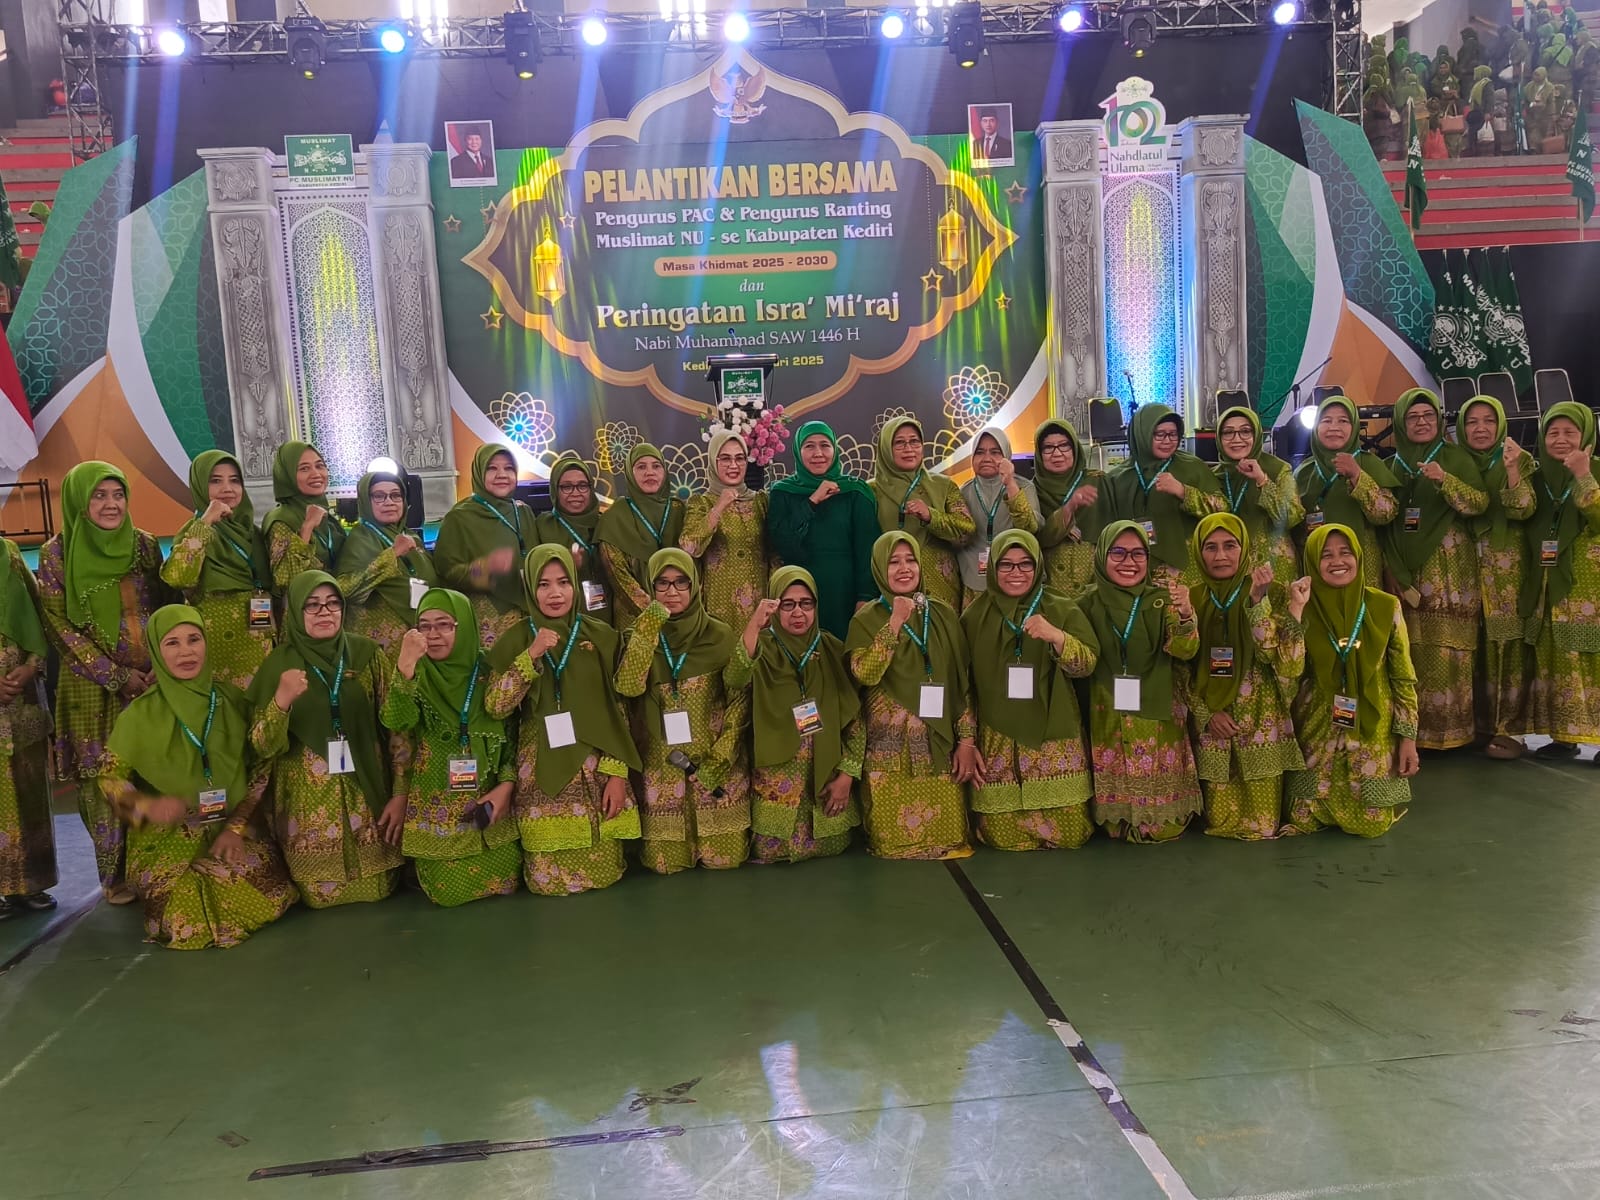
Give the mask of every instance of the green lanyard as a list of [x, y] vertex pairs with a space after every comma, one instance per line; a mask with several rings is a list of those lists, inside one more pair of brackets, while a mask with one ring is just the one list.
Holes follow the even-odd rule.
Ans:
[[1414, 468], [1399, 455], [1395, 455], [1395, 463], [1411, 476], [1416, 477], [1421, 474], [1421, 468], [1432, 462], [1442, 450], [1444, 443], [1442, 438], [1424, 459]]
[[664, 508], [659, 529], [650, 522], [631, 497], [627, 497], [626, 502], [637, 518], [651, 534], [659, 550], [664, 546], [664, 537], [671, 511], [672, 501], [668, 499]]
[[340, 715], [340, 696], [345, 670], [345, 657], [341, 651], [334, 680], [331, 686], [320, 668], [314, 665], [310, 665], [311, 670], [323, 684], [329, 693], [331, 714], [335, 735], [343, 737]]
[[1237, 497], [1234, 496], [1231, 484], [1230, 472], [1224, 471], [1221, 476], [1229, 506], [1230, 512], [1237, 515], [1240, 507], [1247, 495], [1253, 481], [1244, 481]]
[[[386, 548], [392, 548], [395, 540], [386, 534], [383, 529], [363, 517], [361, 523], [371, 530], [380, 540]], [[409, 577], [415, 578], [415, 573], [405, 556], [397, 556], [398, 561]]]
[[1331, 630], [1324, 630], [1339, 660], [1341, 669], [1341, 687], [1348, 687], [1347, 658], [1354, 648], [1364, 624], [1367, 611], [1367, 605], [1364, 595], [1349, 638], [1345, 640], [1342, 646], [1339, 640], [1334, 638]]
[[[520, 526], [520, 519], [515, 525], [510, 521], [495, 506], [475, 492], [472, 498], [482, 505], [504, 525], [511, 530], [516, 538], [519, 550], [525, 553], [526, 549]], [[513, 506], [517, 503], [514, 499]]]
[[[255, 569], [255, 562], [253, 556], [229, 536], [213, 525], [213, 533], [219, 538], [243, 560], [249, 569], [254, 587], [258, 590], [267, 590], [267, 586], [260, 578]], [[196, 513], [197, 518], [202, 514]]]
[[1225, 615], [1231, 608], [1238, 597], [1245, 581], [1241, 580], [1229, 596], [1226, 601], [1217, 601], [1215, 594], [1207, 587], [1207, 593], [1208, 599], [1219, 612]]
[[555, 698], [558, 710], [562, 707], [562, 688], [561, 681], [572, 650], [577, 640], [582, 619], [580, 614], [574, 613], [571, 627], [559, 660], [555, 661], [547, 651], [542, 657], [552, 672], [555, 686]]
[[1128, 619], [1122, 631], [1116, 634], [1120, 645], [1122, 672], [1123, 677], [1127, 675], [1127, 649], [1133, 627], [1142, 602], [1142, 594], [1135, 597]]
[[181, 730], [189, 742], [199, 751], [206, 784], [209, 789], [213, 782], [207, 747], [218, 703], [216, 688], [212, 687], [210, 691], [208, 712], [202, 734], [197, 738], [184, 721], [174, 713]]
[[769, 632], [780, 649], [794, 668], [797, 682], [801, 695], [805, 697], [806, 689], [804, 679], [804, 671], [820, 645], [820, 630], [814, 633], [813, 638], [801, 657], [797, 660], [774, 630], [768, 628]]
[[1541, 476], [1540, 484], [1553, 506], [1550, 530], [1552, 536], [1556, 535], [1564, 508], [1572, 493], [1575, 481], [1570, 481], [1561, 497], [1558, 501], [1546, 482]]
[[[933, 675], [931, 659], [928, 649], [928, 638], [930, 623], [930, 606], [926, 604], [922, 607], [922, 631], [920, 636], [911, 626], [909, 622], [902, 626], [902, 630], [912, 641], [920, 651], [924, 660], [926, 678], [932, 679]], [[890, 604], [880, 594], [879, 603], [892, 611]]]
[[905, 493], [905, 498], [899, 507], [898, 514], [900, 527], [904, 529], [904, 521], [907, 507], [915, 490], [925, 476], [925, 468], [919, 467]]
[[672, 692], [676, 698], [679, 691], [679, 677], [689, 652], [687, 648], [674, 660], [670, 646], [663, 631], [658, 636], [662, 653], [666, 661], [670, 675]]
[[481, 653], [475, 661], [464, 701], [461, 707], [459, 715], [459, 742], [461, 749], [465, 751], [469, 744], [468, 719], [472, 704], [482, 662]]
[[1321, 511], [1324, 503], [1332, 487], [1342, 478], [1336, 470], [1331, 476], [1324, 474], [1320, 463], [1313, 458], [1312, 464], [1319, 478], [1324, 481], [1324, 485], [1315, 505], [1315, 511]]
[[992, 543], [994, 536], [994, 522], [1000, 505], [1006, 497], [1006, 490], [1003, 484], [993, 504], [988, 507], [986, 513], [986, 539]]
[[336, 520], [337, 518], [330, 512], [327, 518], [319, 524], [313, 535], [319, 546], [323, 548], [326, 556], [324, 561], [325, 565], [330, 565], [334, 557], [334, 548], [331, 530], [327, 529], [326, 520]]
[[1144, 494], [1148, 496], [1156, 481], [1169, 470], [1175, 457], [1164, 461], [1161, 467], [1154, 474], [1147, 483], [1136, 457], [1133, 461], [1134, 468], [1140, 485]]
[[1030, 618], [1035, 615], [1042, 601], [1044, 588], [1040, 588], [1035, 594], [1027, 610], [1023, 615], [1021, 622], [1014, 622], [1008, 617], [1002, 616], [1005, 623], [1012, 632], [1015, 640], [1014, 653], [1015, 658], [1020, 661], [1022, 654], [1024, 631], [1023, 627]]
[[577, 545], [584, 551], [586, 555], [592, 552], [591, 543], [572, 527], [564, 517], [557, 513], [556, 517], [558, 521], [569, 534]]

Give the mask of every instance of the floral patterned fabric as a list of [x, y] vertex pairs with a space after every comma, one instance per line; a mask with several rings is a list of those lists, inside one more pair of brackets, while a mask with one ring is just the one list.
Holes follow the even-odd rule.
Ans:
[[[965, 543], [976, 532], [976, 524], [959, 489], [953, 486], [948, 489], [944, 509], [931, 512], [925, 537], [919, 539], [921, 547], [922, 589], [927, 596], [944, 601], [958, 614], [961, 609], [963, 590], [955, 548]], [[909, 529], [920, 523], [917, 518], [907, 514], [904, 527]]]
[[[1474, 683], [1477, 732], [1490, 736], [1510, 736], [1523, 727], [1532, 654], [1524, 639], [1524, 624], [1517, 609], [1526, 566], [1523, 535], [1517, 530], [1510, 546], [1499, 550], [1492, 545], [1487, 529], [1475, 546], [1482, 619]], [[1522, 479], [1516, 487], [1502, 490], [1498, 499], [1513, 523], [1524, 520], [1535, 511], [1535, 497], [1530, 479]]]
[[214, 528], [194, 517], [176, 535], [162, 570], [162, 579], [200, 613], [206, 623], [207, 657], [215, 676], [245, 690], [276, 641], [276, 617], [266, 628], [252, 629], [249, 623], [249, 609], [252, 592], [243, 590], [207, 593], [201, 586], [202, 572], [210, 542], [217, 536]]
[[702, 493], [689, 499], [678, 545], [699, 563], [706, 611], [738, 633], [743, 630], [764, 592], [771, 565], [766, 544], [768, 498], [764, 492], [751, 492], [730, 504], [712, 531], [707, 521], [716, 497]]
[[[1399, 504], [1393, 492], [1377, 484], [1370, 475], [1363, 472], [1350, 490], [1350, 496], [1360, 508], [1365, 519], [1353, 527], [1360, 545], [1363, 568], [1363, 581], [1366, 586], [1384, 589], [1383, 555], [1376, 527], [1391, 523], [1399, 513]], [[1309, 509], [1297, 531], [1296, 546], [1303, 551], [1306, 536], [1320, 521], [1321, 509]], [[1300, 472], [1309, 469], [1303, 462]]]
[[[1586, 522], [1572, 546], [1574, 580], [1570, 594], [1561, 602], [1551, 607], [1543, 599], [1528, 626], [1534, 630], [1533, 663], [1524, 728], [1528, 733], [1545, 735], [1562, 742], [1600, 742], [1600, 487], [1591, 476], [1576, 476], [1572, 498]], [[1542, 570], [1535, 564], [1527, 570]]]
[[[47, 776], [48, 738], [48, 714], [40, 703], [41, 689], [30, 683], [15, 700], [0, 705], [0, 896], [33, 895], [56, 885], [57, 878], [49, 784]], [[31, 663], [37, 668], [36, 681], [42, 676], [43, 662], [0, 635], [0, 677]], [[14, 547], [12, 569], [27, 571]]]

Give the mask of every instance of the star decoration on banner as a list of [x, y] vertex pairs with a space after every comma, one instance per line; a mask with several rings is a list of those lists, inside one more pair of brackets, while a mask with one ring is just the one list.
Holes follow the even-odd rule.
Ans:
[[444, 230], [449, 233], [455, 233], [461, 230], [461, 220], [452, 214], [446, 217], [443, 223]]
[[930, 272], [921, 277], [925, 291], [939, 292], [944, 276], [936, 270], [930, 269]]
[[571, 230], [575, 225], [575, 218], [569, 213], [563, 213], [559, 218], [559, 222], [564, 229]]
[[998, 308], [1003, 311], [1009, 310], [1013, 299], [1002, 290], [995, 298], [996, 303]]
[[1013, 205], [1020, 204], [1027, 193], [1028, 189], [1018, 181], [1014, 181], [1008, 187], [1004, 189], [1008, 202]]
[[486, 227], [491, 224], [496, 210], [496, 205], [492, 202], [483, 206], [480, 210], [482, 216]]
[[485, 329], [497, 331], [501, 329], [501, 323], [505, 313], [498, 311], [492, 303], [485, 313], [479, 314], [484, 323]]

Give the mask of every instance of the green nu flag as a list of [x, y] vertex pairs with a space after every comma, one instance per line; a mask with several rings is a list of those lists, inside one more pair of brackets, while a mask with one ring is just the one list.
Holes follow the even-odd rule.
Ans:
[[1571, 183], [1572, 194], [1577, 199], [1580, 209], [1582, 223], [1587, 223], [1591, 218], [1595, 205], [1595, 191], [1593, 173], [1593, 148], [1588, 126], [1588, 112], [1589, 98], [1580, 92], [1577, 121], [1572, 131], [1566, 174]]
[[10, 287], [20, 287], [23, 282], [18, 235], [5, 191], [3, 180], [0, 180], [0, 284]]
[[1415, 112], [1414, 102], [1409, 102], [1405, 188], [1405, 205], [1410, 214], [1411, 226], [1414, 232], [1420, 228], [1423, 213], [1428, 205], [1427, 184], [1424, 172], [1420, 137]]

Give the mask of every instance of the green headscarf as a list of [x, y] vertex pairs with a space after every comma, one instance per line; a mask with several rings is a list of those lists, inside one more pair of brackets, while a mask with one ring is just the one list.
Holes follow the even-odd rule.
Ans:
[[1130, 458], [1107, 473], [1111, 499], [1110, 510], [1117, 518], [1152, 522], [1156, 534], [1150, 548], [1152, 562], [1162, 563], [1181, 571], [1188, 565], [1188, 539], [1196, 519], [1182, 510], [1182, 501], [1155, 489], [1156, 477], [1165, 472], [1187, 487], [1214, 494], [1221, 492], [1218, 481], [1204, 461], [1179, 448], [1164, 462], [1154, 454], [1152, 441], [1159, 424], [1175, 422], [1181, 439], [1184, 425], [1173, 409], [1163, 404], [1149, 403], [1140, 406], [1133, 415], [1129, 431]]
[[[653, 593], [655, 581], [667, 567], [676, 567], [689, 578], [691, 586], [691, 597], [688, 607], [681, 613], [668, 619], [662, 628], [649, 670], [649, 684], [670, 684], [674, 676], [663, 649], [670, 651], [674, 663], [679, 663], [677, 679], [686, 680], [723, 670], [733, 654], [735, 636], [727, 625], [706, 613], [698, 570], [692, 558], [680, 548], [668, 547], [651, 554], [642, 583], [647, 595]], [[644, 700], [648, 731], [663, 729], [664, 718], [654, 686], [645, 691]]]
[[1264, 431], [1258, 415], [1246, 406], [1235, 406], [1222, 412], [1217, 419], [1218, 439], [1218, 461], [1214, 470], [1228, 503], [1228, 511], [1246, 518], [1259, 512], [1259, 500], [1260, 486], [1240, 473], [1237, 461], [1229, 459], [1222, 449], [1220, 431], [1224, 422], [1231, 418], [1243, 418], [1251, 425], [1253, 436], [1250, 448], [1244, 457], [1257, 461], [1270, 481], [1275, 481], [1291, 468], [1287, 462], [1271, 454], [1263, 453]]
[[[1475, 538], [1482, 538], [1486, 533], [1492, 549], [1504, 551], [1517, 544], [1518, 534], [1511, 529], [1509, 516], [1500, 498], [1509, 483], [1504, 456], [1504, 441], [1507, 435], [1508, 425], [1502, 405], [1493, 396], [1477, 395], [1468, 400], [1458, 412], [1455, 423], [1456, 444], [1472, 459], [1482, 478], [1489, 497], [1489, 506], [1485, 513], [1468, 519], [1469, 528]], [[1489, 409], [1495, 417], [1496, 427], [1494, 444], [1486, 451], [1475, 451], [1466, 442], [1466, 417], [1471, 408], [1481, 405]]]
[[[1077, 600], [1094, 633], [1099, 650], [1093, 682], [1106, 696], [1112, 694], [1115, 677], [1126, 675], [1141, 678], [1140, 716], [1145, 719], [1168, 722], [1173, 721], [1173, 660], [1165, 651], [1166, 638], [1165, 609], [1170, 599], [1166, 588], [1151, 581], [1153, 560], [1144, 583], [1129, 590], [1114, 582], [1107, 572], [1108, 554], [1118, 537], [1127, 532], [1135, 533], [1148, 551], [1149, 544], [1141, 523], [1120, 519], [1107, 525], [1098, 537], [1095, 560], [1096, 583]], [[1125, 629], [1129, 632], [1125, 648], [1122, 638]]]
[[325, 567], [330, 568], [336, 561], [345, 537], [345, 531], [326, 495], [309, 497], [301, 493], [298, 485], [297, 472], [301, 457], [308, 451], [320, 452], [313, 446], [303, 441], [289, 441], [279, 448], [274, 457], [272, 477], [276, 507], [268, 513], [262, 527], [264, 534], [269, 534], [273, 524], [283, 524], [298, 538], [310, 506], [314, 503], [328, 510], [329, 514], [313, 531], [310, 546]]
[[[515, 455], [508, 446], [488, 442], [474, 453], [471, 472], [473, 494], [454, 504], [441, 523], [433, 554], [434, 567], [443, 579], [455, 573], [465, 573], [470, 564], [501, 548], [511, 547], [518, 562], [539, 540], [536, 517], [529, 507], [513, 497], [502, 499], [488, 492], [485, 481], [486, 468], [496, 455], [504, 454], [515, 463]], [[488, 592], [502, 612], [521, 606], [523, 598], [522, 583], [515, 568], [496, 578]]]
[[[997, 535], [992, 545], [986, 590], [962, 612], [961, 621], [969, 651], [979, 725], [997, 731], [1027, 747], [1038, 748], [1047, 740], [1081, 736], [1081, 717], [1072, 681], [1062, 673], [1051, 645], [1019, 632], [1029, 615], [1037, 614], [1080, 640], [1091, 636], [1078, 605], [1046, 587], [1042, 550], [1033, 534], [1012, 528]], [[1000, 588], [996, 563], [1012, 548], [1022, 548], [1035, 563], [1033, 586], [1019, 598], [1006, 595]], [[1034, 697], [1030, 701], [1008, 697], [1009, 667], [1030, 665], [1034, 672]]]
[[[529, 648], [537, 629], [548, 628], [558, 636], [556, 647], [540, 663], [542, 670], [530, 686], [522, 708], [523, 720], [532, 722], [536, 740], [535, 779], [542, 794], [554, 798], [571, 782], [592, 750], [621, 761], [635, 770], [642, 769], [640, 757], [613, 690], [613, 678], [618, 658], [619, 634], [607, 623], [582, 612], [582, 597], [577, 592], [577, 574], [571, 554], [562, 544], [548, 543], [533, 547], [525, 557], [518, 582], [526, 591], [525, 608], [532, 616], [513, 625], [496, 642], [489, 655], [489, 665], [498, 674], [510, 669], [515, 660]], [[573, 606], [565, 616], [555, 619], [542, 614], [535, 599], [539, 576], [550, 562], [559, 563], [574, 586]], [[578, 741], [569, 747], [550, 748], [544, 718], [558, 711], [571, 712]], [[559, 705], [556, 672], [575, 622], [579, 631], [559, 680]]]
[[1317, 423], [1331, 406], [1337, 406], [1346, 410], [1351, 420], [1351, 434], [1345, 445], [1330, 450], [1322, 445], [1314, 424], [1311, 439], [1311, 454], [1296, 470], [1297, 488], [1307, 516], [1320, 511], [1326, 523], [1341, 524], [1353, 528], [1365, 528], [1369, 524], [1361, 507], [1351, 496], [1349, 483], [1334, 470], [1334, 460], [1339, 453], [1350, 453], [1356, 458], [1362, 470], [1381, 488], [1395, 489], [1399, 483], [1387, 465], [1375, 454], [1360, 448], [1360, 416], [1355, 402], [1342, 395], [1328, 396], [1317, 409]]
[[[1538, 469], [1532, 484], [1537, 508], [1523, 526], [1528, 555], [1518, 612], [1526, 620], [1538, 610], [1541, 590], [1545, 594], [1546, 614], [1570, 595], [1574, 580], [1573, 546], [1577, 538], [1586, 528], [1586, 521], [1571, 497], [1576, 488], [1571, 470], [1546, 450], [1546, 434], [1551, 421], [1562, 417], [1576, 424], [1580, 433], [1580, 446], [1593, 454], [1596, 443], [1596, 417], [1586, 405], [1566, 400], [1551, 406], [1541, 417], [1537, 457]], [[1555, 566], [1542, 566], [1542, 541], [1556, 539], [1558, 555]], [[1528, 633], [1529, 641], [1536, 640], [1536, 628]]]
[[[878, 686], [903, 709], [915, 715], [920, 709], [920, 686], [931, 681], [945, 685], [944, 715], [937, 719], [923, 719], [937, 770], [955, 749], [956, 722], [969, 687], [967, 646], [957, 615], [945, 602], [926, 597], [926, 659], [908, 629], [923, 637], [923, 614], [914, 612], [897, 638], [893, 657]], [[868, 647], [889, 620], [892, 595], [886, 575], [890, 556], [898, 543], [910, 545], [921, 569], [921, 550], [912, 534], [901, 530], [889, 530], [875, 539], [871, 559], [873, 575], [881, 594], [877, 601], [858, 611], [852, 619], [846, 644], [847, 653]]]
[[446, 659], [437, 661], [425, 654], [417, 664], [415, 678], [422, 723], [431, 735], [451, 747], [451, 753], [459, 753], [464, 726], [471, 753], [480, 765], [480, 778], [485, 778], [490, 765], [498, 761], [506, 738], [505, 722], [489, 715], [483, 707], [490, 676], [480, 646], [478, 624], [469, 599], [457, 591], [434, 586], [421, 598], [417, 610], [418, 618], [428, 611], [447, 612], [457, 623], [455, 643]]
[[[812, 420], [801, 425], [794, 433], [791, 444], [794, 463], [793, 473], [771, 485], [770, 491], [809, 496], [825, 481], [833, 481], [840, 489], [841, 493], [856, 491], [871, 497], [871, 489], [863, 482], [845, 474], [840, 458], [837, 438], [829, 425], [819, 420]], [[799, 450], [806, 440], [817, 434], [825, 435], [834, 446], [834, 457], [828, 469], [821, 475], [814, 474], [805, 468]]]
[[[348, 533], [338, 559], [338, 573], [345, 576], [358, 576], [401, 535], [408, 532], [404, 520], [391, 525], [381, 525], [374, 515], [370, 497], [370, 488], [379, 481], [395, 483], [405, 493], [404, 481], [397, 475], [386, 472], [370, 472], [362, 476], [357, 486], [358, 522]], [[378, 583], [370, 594], [409, 624], [414, 623], [416, 614], [411, 607], [409, 579], [421, 579], [431, 587], [438, 585], [439, 580], [429, 554], [419, 546], [400, 559], [402, 573]]]
[[[1194, 671], [1195, 687], [1200, 698], [1211, 712], [1227, 711], [1237, 697], [1240, 686], [1253, 665], [1255, 648], [1248, 611], [1251, 604], [1251, 569], [1249, 563], [1250, 540], [1243, 520], [1231, 513], [1215, 513], [1201, 519], [1191, 537], [1190, 552], [1200, 569], [1204, 581], [1188, 589], [1196, 616], [1200, 643]], [[1219, 529], [1233, 534], [1241, 546], [1236, 572], [1225, 579], [1213, 579], [1205, 567], [1201, 549], [1206, 539]], [[1217, 646], [1233, 648], [1233, 673], [1227, 677], [1213, 677], [1210, 672], [1211, 650]]]
[[[832, 777], [843, 755], [843, 732], [860, 713], [860, 698], [855, 681], [849, 676], [842, 643], [815, 619], [810, 634], [795, 636], [784, 630], [777, 615], [759, 638], [753, 665], [752, 716], [754, 765], [768, 768], [793, 761], [802, 745], [792, 709], [806, 698], [816, 703], [822, 727], [811, 735], [813, 783], [819, 788]], [[788, 588], [799, 583], [816, 599], [817, 589], [813, 575], [798, 566], [784, 566], [771, 574], [767, 595], [778, 600]]]
[[[266, 542], [254, 521], [253, 506], [247, 491], [243, 491], [231, 514], [216, 522], [201, 571], [200, 592], [205, 595], [227, 592], [271, 590], [271, 568]], [[243, 478], [243, 472], [236, 455], [214, 448], [201, 453], [191, 463], [189, 481], [196, 517], [202, 515], [210, 504], [209, 483], [211, 474], [220, 463], [231, 463]]]
[[327, 584], [344, 597], [335, 578], [322, 570], [297, 573], [288, 586], [282, 642], [267, 656], [246, 694], [255, 711], [272, 703], [283, 672], [293, 669], [305, 670], [310, 689], [293, 702], [289, 714], [289, 728], [295, 739], [319, 757], [327, 753], [328, 742], [336, 737], [331, 694], [342, 661], [345, 669], [340, 690], [340, 730], [349, 743], [356, 781], [374, 816], [381, 811], [389, 799], [388, 756], [378, 718], [376, 698], [369, 695], [358, 678], [379, 651], [375, 642], [361, 635], [346, 632], [343, 622], [337, 635], [315, 639], [305, 631], [304, 605], [315, 588]]
[[63, 477], [60, 492], [63, 526], [61, 537], [68, 621], [79, 629], [92, 629], [103, 647], [114, 647], [119, 639], [122, 614], [121, 582], [132, 571], [138, 538], [127, 507], [117, 529], [104, 531], [87, 517], [87, 506], [94, 491], [103, 480], [115, 480], [127, 491], [126, 477], [117, 467], [103, 461], [91, 460], [76, 465]]
[[[549, 476], [553, 511], [539, 515], [537, 525], [539, 542], [554, 542], [565, 546], [575, 542], [585, 551], [587, 559], [592, 561], [597, 530], [601, 515], [598, 499], [594, 491], [594, 479], [587, 464], [573, 451], [565, 451], [560, 454], [551, 467]], [[561, 509], [558, 490], [562, 477], [573, 471], [581, 473], [590, 485], [590, 499], [585, 509], [580, 514], [569, 514]]]
[[[1434, 393], [1417, 387], [1404, 392], [1393, 407], [1392, 427], [1397, 451], [1394, 461], [1394, 473], [1402, 482], [1396, 487], [1396, 498], [1401, 510], [1397, 519], [1384, 528], [1383, 544], [1387, 565], [1402, 589], [1414, 588], [1422, 570], [1452, 526], [1462, 518], [1447, 501], [1440, 486], [1421, 475], [1422, 466], [1431, 460], [1471, 489], [1483, 490], [1483, 480], [1474, 461], [1464, 450], [1445, 440], [1442, 406]], [[1414, 443], [1404, 429], [1404, 415], [1418, 403], [1433, 408], [1436, 418], [1436, 436], [1426, 444]], [[1418, 528], [1413, 531], [1407, 529], [1406, 511], [1411, 508], [1420, 509]]]
[[0, 537], [0, 608], [0, 636], [31, 654], [47, 658], [48, 648], [40, 618], [35, 594], [36, 590], [20, 551], [11, 540]]
[[661, 549], [675, 545], [681, 534], [685, 508], [670, 498], [670, 481], [664, 477], [660, 488], [653, 496], [642, 491], [633, 476], [633, 467], [643, 458], [652, 457], [662, 461], [662, 452], [653, 444], [641, 443], [632, 448], [627, 457], [623, 480], [625, 498], [609, 507], [599, 521], [597, 536], [600, 541], [613, 547], [632, 564], [635, 575], [648, 594], [648, 581], [641, 577], [653, 555]]
[[[1357, 700], [1357, 731], [1364, 742], [1376, 735], [1382, 715], [1377, 708], [1378, 679], [1385, 666], [1387, 647], [1393, 632], [1399, 600], [1390, 594], [1364, 586], [1361, 566], [1362, 548], [1354, 529], [1340, 524], [1326, 524], [1310, 532], [1304, 549], [1303, 569], [1311, 581], [1311, 598], [1304, 615], [1305, 642], [1312, 679], [1318, 685]], [[1336, 588], [1323, 581], [1319, 561], [1325, 541], [1336, 532], [1348, 540], [1358, 564], [1350, 584]], [[1336, 643], [1348, 639], [1364, 604], [1366, 609], [1359, 635], [1342, 669]]]
[[946, 476], [928, 471], [921, 464], [908, 471], [894, 466], [891, 445], [896, 432], [907, 425], [915, 427], [921, 437], [921, 422], [909, 415], [888, 421], [879, 434], [872, 481], [880, 527], [884, 531], [906, 530], [920, 546], [926, 543], [929, 526], [919, 521], [905, 522], [905, 506], [911, 499], [922, 498], [933, 514], [944, 511], [950, 494], [958, 489]]
[[[231, 683], [214, 679], [209, 653], [200, 673], [193, 680], [179, 680], [171, 673], [160, 650], [161, 640], [176, 627], [189, 624], [206, 633], [205, 620], [194, 607], [170, 604], [153, 612], [147, 628], [156, 685], [131, 702], [117, 719], [106, 747], [127, 765], [149, 791], [186, 801], [192, 814], [197, 811], [198, 796], [201, 790], [225, 789], [228, 813], [245, 799], [248, 784], [246, 754], [250, 715], [244, 694]], [[204, 743], [204, 758], [194, 740]]]

